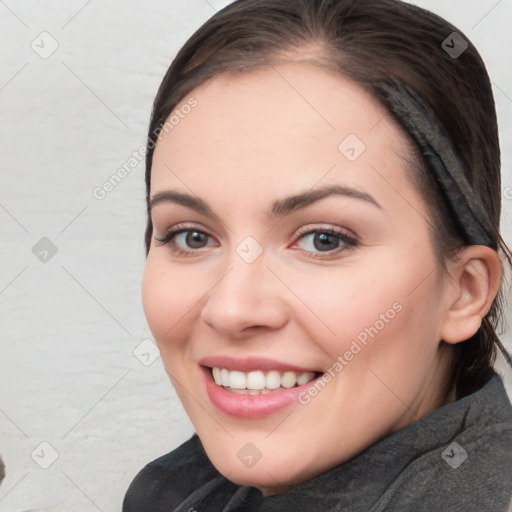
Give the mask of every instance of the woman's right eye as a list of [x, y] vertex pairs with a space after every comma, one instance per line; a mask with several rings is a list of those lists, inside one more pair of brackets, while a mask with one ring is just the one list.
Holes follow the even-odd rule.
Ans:
[[211, 235], [197, 229], [178, 227], [166, 231], [161, 237], [156, 237], [154, 238], [162, 244], [160, 245], [169, 245], [171, 252], [176, 255], [183, 256], [193, 255], [199, 249], [207, 247], [207, 242]]

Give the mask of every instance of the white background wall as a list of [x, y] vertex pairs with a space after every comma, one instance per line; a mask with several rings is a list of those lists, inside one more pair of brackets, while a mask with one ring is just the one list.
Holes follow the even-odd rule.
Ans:
[[[125, 1], [71, 0], [58, 2], [1, 0], [0, 5], [0, 131], [1, 178], [0, 197], [1, 253], [0, 276], [1, 325], [0, 354], [0, 451], [7, 465], [7, 476], [0, 490], [0, 509], [5, 512], [26, 510], [114, 512], [120, 510], [123, 494], [137, 471], [147, 462], [173, 449], [193, 432], [158, 358], [147, 367], [132, 354], [144, 338], [152, 338], [142, 311], [140, 288], [144, 263], [143, 234], [145, 224], [143, 162], [101, 201], [92, 196], [93, 187], [101, 186], [144, 142], [153, 96], [174, 54], [197, 27], [227, 2], [209, 0]], [[415, 0], [456, 24], [475, 44], [486, 61], [494, 85], [502, 138], [504, 188], [512, 186], [512, 71], [510, 67], [512, 0]], [[504, 239], [512, 243], [512, 188], [504, 202]], [[37, 258], [31, 249], [44, 236], [58, 249], [53, 258], [48, 244], [38, 250], [49, 250], [46, 263]], [[54, 54], [43, 59], [31, 46], [44, 56], [58, 43]], [[510, 389], [510, 369], [502, 372]], [[510, 346], [511, 332], [504, 337]]]

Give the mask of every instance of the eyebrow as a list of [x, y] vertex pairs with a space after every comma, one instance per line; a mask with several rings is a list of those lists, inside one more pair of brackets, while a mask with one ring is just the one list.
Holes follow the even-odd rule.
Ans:
[[[370, 195], [362, 191], [349, 187], [337, 185], [331, 185], [313, 190], [309, 190], [281, 199], [275, 201], [272, 205], [271, 209], [266, 213], [270, 218], [281, 217], [308, 206], [320, 200], [328, 197], [334, 195], [344, 196], [364, 201], [382, 210], [381, 205]], [[196, 196], [171, 190], [167, 190], [156, 194], [151, 197], [148, 206], [149, 214], [156, 205], [167, 202], [179, 204], [190, 208], [204, 214], [218, 219], [218, 217], [208, 203]]]

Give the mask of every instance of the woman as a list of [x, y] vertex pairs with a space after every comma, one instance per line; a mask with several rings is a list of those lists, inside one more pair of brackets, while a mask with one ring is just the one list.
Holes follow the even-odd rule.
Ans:
[[167, 371], [197, 432], [187, 443], [142, 468], [125, 495], [123, 511], [341, 510], [346, 511], [505, 511], [512, 492], [512, 409], [499, 375], [493, 369], [497, 346], [511, 362], [495, 332], [500, 315], [501, 258], [509, 265], [510, 253], [499, 234], [500, 198], [499, 147], [493, 97], [485, 67], [475, 48], [456, 28], [429, 12], [396, 0], [238, 0], [213, 16], [185, 43], [164, 78], [154, 104], [147, 149], [147, 260], [143, 288], [144, 309]]

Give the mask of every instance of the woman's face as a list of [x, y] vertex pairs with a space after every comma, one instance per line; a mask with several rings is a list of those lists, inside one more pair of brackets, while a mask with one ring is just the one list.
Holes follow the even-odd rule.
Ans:
[[324, 472], [443, 404], [443, 391], [450, 355], [439, 343], [450, 283], [436, 260], [430, 236], [426, 204], [408, 180], [405, 141], [389, 115], [359, 85], [307, 63], [295, 62], [233, 75], [223, 74], [196, 89], [179, 105], [155, 149], [151, 185], [153, 232], [143, 283], [144, 309], [167, 371], [212, 463], [230, 480], [274, 493]]

